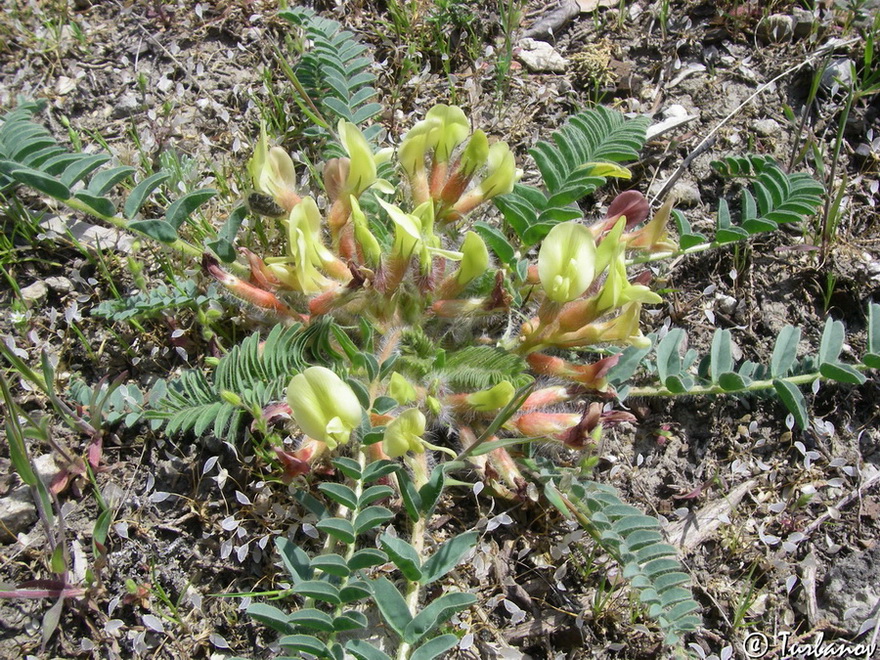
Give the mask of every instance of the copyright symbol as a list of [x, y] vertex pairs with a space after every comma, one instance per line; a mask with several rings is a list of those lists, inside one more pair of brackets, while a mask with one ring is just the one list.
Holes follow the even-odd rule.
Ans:
[[769, 641], [765, 634], [758, 632], [753, 632], [746, 637], [743, 643], [743, 650], [746, 656], [750, 658], [761, 658], [765, 656], [769, 649]]

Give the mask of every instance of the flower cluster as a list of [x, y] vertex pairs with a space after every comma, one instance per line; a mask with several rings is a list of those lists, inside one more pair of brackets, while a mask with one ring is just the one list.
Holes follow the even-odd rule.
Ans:
[[[309, 324], [315, 318], [331, 314], [340, 324], [363, 318], [385, 337], [384, 357], [398, 353], [405, 328], [416, 328], [434, 337], [435, 361], [469, 343], [454, 331], [462, 322], [477, 323], [489, 333], [502, 327], [508, 330], [491, 341], [497, 350], [520, 357], [535, 375], [567, 383], [534, 390], [507, 418], [501, 431], [511, 436], [551, 438], [577, 448], [591, 442], [606, 424], [627, 419], [627, 415], [605, 411], [594, 401], [578, 413], [545, 412], [547, 408], [581, 399], [586, 390], [607, 390], [606, 375], [618, 359], [612, 355], [589, 365], [574, 364], [551, 354], [555, 350], [607, 343], [641, 345], [648, 341], [638, 327], [641, 305], [661, 302], [645, 281], [628, 279], [627, 251], [661, 251], [672, 246], [666, 230], [671, 208], [667, 204], [648, 221], [649, 203], [637, 192], [622, 193], [611, 205], [604, 219], [591, 225], [574, 220], [555, 225], [541, 244], [536, 263], [524, 270], [495, 265], [481, 234], [468, 228], [470, 218], [485, 201], [510, 192], [521, 175], [509, 146], [472, 127], [461, 108], [438, 104], [404, 136], [395, 156], [408, 191], [409, 205], [397, 194], [398, 187], [379, 177], [379, 168], [393, 156], [390, 150], [374, 151], [357, 126], [341, 120], [336, 131], [347, 156], [330, 160], [324, 167], [325, 201], [299, 194], [293, 160], [281, 147], [270, 147], [264, 131], [248, 166], [256, 191], [272, 199], [285, 237], [284, 254], [261, 257], [243, 249], [251, 274], [250, 281], [241, 280], [206, 261], [208, 271], [236, 294], [287, 319]], [[359, 429], [384, 429], [383, 443], [368, 446], [373, 458], [422, 457], [430, 419], [455, 427], [464, 446], [517, 397], [517, 390], [507, 379], [475, 391], [455, 391], [429, 370], [395, 371], [363, 383], [370, 400], [359, 399], [348, 383], [326, 367], [314, 366], [293, 378], [286, 394], [293, 420], [309, 440], [281, 461], [299, 474], [325, 452], [345, 443]], [[495, 490], [515, 491], [523, 486], [505, 449], [485, 456], [499, 479]], [[400, 407], [383, 414], [367, 410], [378, 397], [393, 398]], [[590, 163], [592, 174], [620, 176], [627, 172], [615, 164]], [[510, 332], [511, 319], [525, 318], [517, 331]]]

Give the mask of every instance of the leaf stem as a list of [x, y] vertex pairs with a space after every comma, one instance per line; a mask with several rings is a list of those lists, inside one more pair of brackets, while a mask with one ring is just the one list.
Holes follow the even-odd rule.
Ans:
[[[661, 397], [694, 396], [729, 394], [749, 393], [772, 389], [774, 380], [780, 380], [797, 386], [810, 384], [817, 380], [821, 381], [834, 380], [822, 375], [819, 371], [782, 378], [773, 378], [754, 381], [744, 388], [736, 390], [725, 390], [719, 385], [699, 385], [682, 392], [674, 392], [663, 386], [657, 387], [653, 386], [631, 387], [627, 392], [627, 398], [634, 397]], [[860, 371], [868, 369], [868, 365], [860, 364], [848, 365]]]
[[[124, 231], [140, 235], [155, 241], [152, 237], [132, 227], [128, 221], [119, 216], [109, 216], [100, 213], [74, 196], [61, 202], [72, 209], [100, 219]], [[178, 238], [173, 243], [164, 243], [162, 244], [181, 254], [201, 261], [204, 250], [188, 242]], [[249, 268], [237, 262], [232, 262], [227, 266], [239, 276], [249, 274]]]

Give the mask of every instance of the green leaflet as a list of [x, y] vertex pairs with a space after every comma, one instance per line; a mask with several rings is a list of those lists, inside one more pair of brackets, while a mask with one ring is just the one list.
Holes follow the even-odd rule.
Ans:
[[[518, 184], [511, 193], [496, 198], [494, 202], [526, 247], [536, 244], [558, 223], [581, 217], [581, 212], [574, 204], [604, 183], [605, 177], [591, 175], [591, 168], [583, 167], [590, 163], [618, 163], [636, 159], [646, 139], [647, 120], [643, 118], [628, 120], [619, 114], [601, 107], [597, 107], [572, 116], [564, 126], [552, 134], [552, 141], [540, 141], [529, 151], [543, 177], [546, 192], [534, 187]], [[502, 260], [509, 263], [495, 247], [491, 245]], [[489, 238], [484, 235], [484, 239], [491, 244]], [[481, 235], [488, 232], [483, 228]]]

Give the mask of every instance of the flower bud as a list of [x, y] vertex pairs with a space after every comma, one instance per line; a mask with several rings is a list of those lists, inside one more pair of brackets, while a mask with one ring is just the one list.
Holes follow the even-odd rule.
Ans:
[[467, 233], [461, 249], [462, 257], [456, 278], [459, 285], [464, 286], [471, 282], [472, 280], [486, 272], [489, 265], [489, 255], [488, 250], [484, 242], [480, 236], [474, 232], [470, 231]]
[[651, 347], [651, 340], [643, 335], [639, 326], [639, 317], [642, 303], [636, 302], [624, 304], [618, 317], [602, 322], [594, 322], [574, 332], [560, 334], [553, 337], [552, 345], [562, 348], [568, 348], [603, 343], [614, 343], [625, 342], [638, 348]]
[[517, 169], [513, 153], [505, 142], [497, 142], [489, 148], [487, 159], [487, 175], [480, 183], [478, 187], [484, 201], [496, 196], [510, 193], [521, 174]]
[[548, 297], [555, 302], [562, 303], [568, 302], [582, 295], [593, 282], [596, 253], [596, 246], [591, 232], [585, 227], [575, 222], [567, 222], [554, 226], [544, 240], [539, 252], [538, 267], [541, 283]]
[[314, 366], [293, 377], [287, 389], [287, 398], [294, 419], [303, 432], [311, 438], [322, 441], [332, 450], [339, 444], [345, 444], [349, 439], [352, 430], [359, 426], [361, 422], [362, 408], [353, 390], [337, 374], [324, 367]]
[[379, 264], [381, 256], [381, 247], [378, 241], [369, 229], [367, 219], [353, 194], [350, 199], [355, 238], [360, 248], [365, 263], [371, 267], [375, 267]]
[[462, 174], [467, 177], [471, 177], [481, 168], [486, 165], [489, 154], [489, 146], [488, 139], [484, 131], [477, 129], [472, 135], [460, 158], [459, 169]]
[[436, 398], [430, 395], [426, 397], [426, 404], [431, 413], [435, 415], [439, 416], [442, 411], [442, 405], [440, 401]]
[[391, 157], [391, 151], [386, 149], [374, 154], [368, 142], [356, 125], [340, 119], [338, 129], [340, 139], [350, 159], [347, 176], [344, 187], [339, 193], [340, 197], [350, 194], [359, 197], [362, 192], [379, 182], [377, 178], [377, 166]]
[[448, 162], [454, 149], [465, 139], [470, 131], [470, 123], [462, 109], [457, 106], [450, 106], [443, 104], [438, 104], [430, 109], [426, 115], [426, 120], [436, 122], [433, 129], [434, 157], [435, 162]]
[[417, 394], [412, 384], [406, 378], [394, 371], [390, 379], [388, 394], [401, 405], [406, 405], [416, 400]]
[[285, 150], [278, 147], [268, 148], [268, 139], [264, 126], [252, 157], [248, 163], [248, 170], [250, 174], [255, 188], [259, 191], [269, 195], [288, 213], [301, 199], [296, 192], [296, 176], [292, 160]]
[[240, 396], [233, 392], [229, 390], [223, 390], [220, 392], [220, 396], [223, 401], [233, 406], [238, 407], [243, 407], [243, 401]]
[[[333, 256], [321, 242], [320, 233], [320, 214], [313, 199], [308, 197], [293, 209], [287, 221], [288, 235], [288, 257], [286, 261], [291, 263], [292, 280], [286, 279], [283, 274], [273, 267], [274, 264], [280, 265], [272, 259], [268, 260], [275, 276], [286, 283], [293, 284], [294, 288], [308, 295], [320, 292], [327, 288], [331, 283], [326, 277], [317, 270], [317, 266], [323, 264], [323, 257], [332, 260]], [[314, 226], [317, 220], [318, 226]]]
[[323, 171], [323, 178], [326, 193], [331, 203], [336, 201], [340, 195], [344, 185], [348, 178], [350, 162], [348, 158], [334, 158], [326, 161]]
[[513, 398], [515, 394], [515, 389], [511, 383], [507, 381], [502, 381], [491, 388], [473, 393], [466, 397], [466, 401], [476, 412], [489, 412], [500, 409], [509, 403]]
[[422, 440], [426, 425], [426, 419], [423, 413], [414, 407], [405, 411], [387, 425], [383, 439], [383, 449], [390, 458], [396, 458], [402, 456], [409, 451], [422, 454], [425, 450]]
[[669, 197], [649, 222], [638, 230], [626, 234], [623, 239], [629, 249], [641, 249], [654, 252], [674, 251], [678, 246], [668, 233], [668, 224], [673, 208], [673, 198]]
[[408, 259], [415, 254], [421, 251], [422, 229], [421, 219], [417, 215], [406, 213], [399, 208], [380, 199], [379, 204], [385, 209], [395, 226], [395, 237], [392, 251], [392, 255], [398, 258]]

